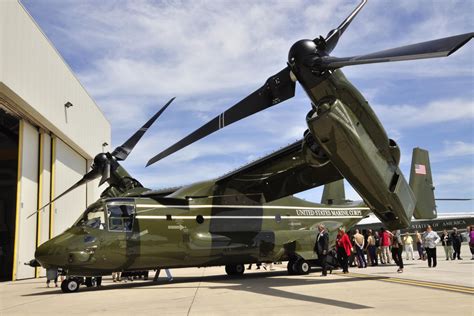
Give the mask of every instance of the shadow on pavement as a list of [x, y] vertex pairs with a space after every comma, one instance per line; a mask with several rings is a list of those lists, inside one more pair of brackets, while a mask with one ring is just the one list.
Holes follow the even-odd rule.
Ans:
[[[278, 289], [280, 287], [286, 287], [308, 285], [318, 286], [319, 285], [340, 283], [342, 287], [344, 283], [349, 282], [371, 281], [388, 278], [383, 276], [377, 277], [372, 276], [368, 277], [354, 277], [346, 276], [343, 278], [322, 278], [316, 273], [311, 274], [302, 278], [299, 276], [288, 276], [287, 271], [278, 271], [274, 272], [259, 272], [249, 273], [239, 277], [230, 277], [226, 275], [197, 276], [183, 277], [174, 277], [173, 281], [169, 282], [165, 280], [156, 282], [150, 281], [138, 281], [122, 283], [107, 284], [101, 287], [81, 287], [79, 293], [63, 294], [64, 295], [78, 295], [82, 292], [100, 291], [121, 289], [148, 288], [151, 290], [164, 290], [172, 288], [191, 288], [226, 289], [238, 291], [245, 291], [257, 294], [328, 305], [349, 309], [365, 309], [373, 307], [335, 299], [331, 299], [307, 295]], [[38, 293], [27, 294], [22, 296], [37, 296], [58, 294], [62, 294], [61, 290]], [[188, 283], [195, 283], [200, 282], [199, 286], [178, 286]], [[202, 283], [214, 283], [211, 285], [207, 285]]]

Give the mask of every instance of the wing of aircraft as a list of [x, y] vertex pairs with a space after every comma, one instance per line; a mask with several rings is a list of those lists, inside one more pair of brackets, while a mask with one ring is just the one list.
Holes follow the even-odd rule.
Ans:
[[300, 192], [341, 179], [343, 177], [334, 166], [328, 161], [318, 166], [308, 163], [303, 151], [303, 140], [300, 140], [273, 153], [232, 172], [223, 176], [216, 181], [216, 193], [223, 194], [239, 194], [247, 195], [262, 194], [267, 202]]

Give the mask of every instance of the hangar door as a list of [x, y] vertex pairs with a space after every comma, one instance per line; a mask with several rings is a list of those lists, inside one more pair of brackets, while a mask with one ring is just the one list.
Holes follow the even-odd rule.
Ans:
[[34, 258], [34, 254], [36, 247], [36, 229], [37, 217], [33, 216], [27, 219], [27, 217], [37, 209], [38, 175], [39, 133], [37, 128], [25, 121], [21, 119], [20, 130], [20, 140], [19, 144], [20, 156], [20, 166], [19, 170], [20, 180], [18, 185], [19, 189], [19, 193], [17, 203], [17, 212], [16, 217], [17, 221], [16, 230], [16, 259], [14, 267], [13, 279], [18, 279], [31, 278], [35, 277], [35, 269], [23, 264]]
[[[86, 172], [87, 166], [87, 160], [58, 138], [55, 138], [53, 142], [55, 160], [54, 161], [54, 190], [53, 195], [57, 196], [66, 190], [82, 178]], [[86, 185], [83, 185], [72, 191], [54, 203], [53, 225], [52, 237], [59, 235], [73, 224], [79, 216], [86, 208]]]

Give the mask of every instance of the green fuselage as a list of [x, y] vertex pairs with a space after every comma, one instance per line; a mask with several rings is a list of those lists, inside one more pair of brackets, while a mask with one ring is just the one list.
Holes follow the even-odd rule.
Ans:
[[[287, 197], [270, 203], [259, 205], [212, 205], [212, 198], [190, 200], [186, 203], [165, 203], [149, 198], [116, 198], [102, 199], [89, 207], [85, 214], [93, 212], [94, 216], [103, 212], [99, 225], [92, 221], [86, 222], [81, 219], [71, 228], [39, 247], [35, 257], [45, 267], [61, 267], [70, 275], [104, 275], [116, 271], [155, 269], [159, 267], [173, 268], [184, 267], [196, 267], [287, 260], [290, 255], [297, 255], [307, 260], [316, 259], [317, 255], [313, 251], [317, 231], [316, 226], [321, 223], [328, 227], [332, 246], [339, 226], [351, 227], [369, 213], [369, 209], [362, 204], [330, 206], [312, 203], [292, 197]], [[134, 207], [130, 217], [132, 225], [115, 227], [109, 208], [124, 204]]]

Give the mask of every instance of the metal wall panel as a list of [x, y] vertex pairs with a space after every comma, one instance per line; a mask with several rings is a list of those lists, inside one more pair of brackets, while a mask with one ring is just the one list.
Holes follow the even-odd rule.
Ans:
[[[38, 205], [40, 207], [46, 204], [50, 201], [51, 171], [51, 135], [42, 132], [42, 136], [39, 141], [42, 141], [42, 154], [43, 158], [42, 163], [42, 169], [40, 169], [40, 174], [41, 192], [39, 192], [40, 196]], [[40, 245], [49, 239], [49, 207], [46, 207], [39, 212], [38, 229], [38, 240], [37, 244]], [[38, 269], [39, 276], [45, 276], [45, 269]]]
[[[47, 204], [50, 200], [51, 173], [51, 136], [47, 134], [43, 134], [43, 158], [42, 183], [41, 206]], [[40, 222], [39, 220], [40, 233], [39, 244], [43, 243], [49, 239], [49, 207], [45, 207], [40, 213]]]
[[[86, 172], [86, 159], [84, 158], [59, 139], [56, 139], [56, 153], [54, 171], [54, 196], [59, 195], [81, 179]], [[86, 186], [83, 185], [69, 193], [54, 203], [53, 222], [53, 236], [58, 235], [71, 226], [79, 216], [86, 209]]]
[[21, 124], [22, 141], [20, 150], [22, 155], [21, 162], [21, 183], [19, 197], [19, 205], [17, 218], [18, 222], [17, 229], [17, 236], [15, 245], [15, 249], [17, 253], [16, 260], [16, 274], [13, 278], [19, 279], [35, 277], [35, 269], [23, 264], [34, 258], [34, 254], [36, 247], [36, 230], [37, 218], [33, 216], [27, 219], [27, 217], [37, 209], [38, 175], [38, 160], [39, 136], [37, 128], [24, 121]]

